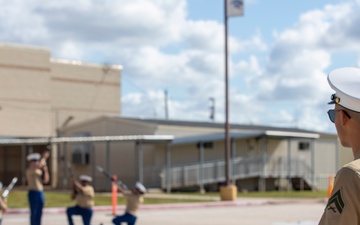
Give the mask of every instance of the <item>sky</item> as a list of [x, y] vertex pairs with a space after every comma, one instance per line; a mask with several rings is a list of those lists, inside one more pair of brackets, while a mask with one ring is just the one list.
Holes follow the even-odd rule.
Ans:
[[[53, 58], [59, 59], [78, 60], [91, 63], [122, 65], [121, 80], [121, 115], [129, 117], [165, 119], [167, 110], [168, 119], [175, 120], [217, 122], [221, 123], [225, 121], [225, 99], [224, 0], [101, 0], [63, 0], [59, 1], [21, 0], [0, 0], [0, 42], [43, 47], [50, 49]], [[244, 0], [244, 16], [228, 17], [229, 83], [229, 119], [231, 123], [238, 124], [276, 126], [296, 128], [329, 133], [335, 133], [335, 126], [329, 121], [326, 111], [334, 106], [327, 105], [333, 92], [327, 82], [327, 74], [337, 67], [360, 67], [360, 0], [305, 0], [299, 1], [277, 0]], [[214, 121], [210, 117], [210, 107], [214, 101], [215, 115]]]

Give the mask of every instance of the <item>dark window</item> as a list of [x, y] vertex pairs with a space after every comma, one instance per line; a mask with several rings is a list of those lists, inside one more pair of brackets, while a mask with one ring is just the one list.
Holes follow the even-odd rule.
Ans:
[[[213, 142], [203, 142], [202, 144], [204, 149], [212, 149], [213, 147]], [[197, 148], [200, 149], [201, 143], [197, 143]]]
[[301, 151], [305, 151], [310, 149], [310, 143], [308, 142], [299, 142], [298, 147], [299, 150]]

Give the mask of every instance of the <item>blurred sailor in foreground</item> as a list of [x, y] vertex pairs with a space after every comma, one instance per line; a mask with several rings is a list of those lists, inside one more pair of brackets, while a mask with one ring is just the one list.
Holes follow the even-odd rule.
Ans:
[[356, 224], [360, 224], [360, 141], [360, 69], [356, 68], [340, 68], [329, 73], [328, 77], [328, 81], [331, 87], [336, 92], [331, 97], [331, 102], [328, 103], [334, 105], [334, 109], [329, 109], [328, 114], [329, 118], [335, 125], [340, 142], [344, 146], [352, 149], [354, 160], [341, 168], [336, 175], [332, 192], [319, 223], [321, 225], [342, 224], [347, 225]]

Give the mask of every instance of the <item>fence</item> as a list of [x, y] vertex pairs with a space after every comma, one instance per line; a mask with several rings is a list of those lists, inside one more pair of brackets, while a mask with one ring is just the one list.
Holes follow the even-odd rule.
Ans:
[[[304, 160], [296, 158], [288, 159], [283, 157], [275, 158], [268, 158], [264, 160], [260, 157], [253, 157], [249, 158], [239, 157], [231, 160], [230, 172], [231, 174], [231, 179], [235, 180], [258, 177], [265, 178], [300, 178], [302, 179], [315, 189], [326, 189], [327, 185], [328, 179], [321, 175], [316, 176], [310, 166]], [[221, 160], [203, 163], [191, 164], [178, 166], [174, 166], [169, 169], [163, 167], [161, 174], [161, 188], [177, 188], [197, 185], [201, 186], [207, 184], [222, 182], [225, 180], [225, 161]]]

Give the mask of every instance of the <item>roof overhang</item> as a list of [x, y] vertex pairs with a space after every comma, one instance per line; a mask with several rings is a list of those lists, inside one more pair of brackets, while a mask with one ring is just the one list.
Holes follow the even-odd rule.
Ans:
[[10, 138], [0, 139], [0, 145], [23, 145], [46, 144], [69, 143], [90, 142], [110, 142], [114, 141], [121, 142], [131, 141], [136, 142], [152, 143], [157, 142], [169, 142], [173, 140], [175, 136], [169, 135], [123, 135], [121, 136], [104, 136], [82, 137], [62, 137], [40, 138]]
[[266, 131], [263, 133], [267, 136], [272, 137], [291, 138], [303, 138], [318, 139], [320, 136], [320, 134], [314, 133], [309, 133], [297, 132], [279, 131]]
[[[320, 135], [315, 133], [292, 132], [284, 131], [274, 131], [268, 130], [270, 131], [252, 132], [240, 132], [236, 133], [234, 132], [229, 134], [231, 140], [232, 139], [242, 139], [259, 138], [264, 137], [281, 138], [285, 139], [290, 138], [299, 138], [312, 139], [316, 139], [320, 137]], [[196, 136], [182, 137], [174, 138], [174, 140], [170, 143], [173, 145], [178, 145], [196, 143], [203, 142], [220, 141], [225, 139], [225, 133], [212, 133], [214, 134], [209, 134]]]

